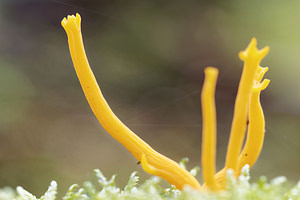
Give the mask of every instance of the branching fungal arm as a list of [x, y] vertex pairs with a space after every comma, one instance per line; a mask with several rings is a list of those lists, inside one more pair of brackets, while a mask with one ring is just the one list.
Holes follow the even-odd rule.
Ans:
[[88, 62], [84, 49], [81, 31], [81, 19], [79, 13], [75, 16], [69, 16], [63, 19], [61, 23], [67, 34], [70, 52], [75, 69], [79, 80], [87, 100], [95, 115], [105, 130], [113, 137], [128, 149], [135, 157], [139, 161], [141, 161], [143, 169], [148, 173], [162, 177], [170, 183], [174, 185], [179, 189], [183, 189], [186, 184], [196, 189], [200, 189], [200, 185], [196, 179], [186, 170], [177, 163], [155, 151], [146, 143], [129, 129], [129, 128], [120, 121], [110, 108], [103, 96]]
[[248, 46], [245, 51], [240, 52], [239, 56], [242, 61], [244, 61], [244, 65], [242, 74], [235, 103], [233, 120], [232, 123], [229, 142], [227, 151], [225, 167], [226, 169], [230, 168], [237, 172], [238, 164], [238, 158], [241, 151], [242, 145], [244, 140], [247, 124], [247, 116], [252, 89], [254, 82], [256, 73], [259, 67], [259, 64], [261, 61], [267, 54], [269, 50], [269, 47], [266, 47], [260, 50], [257, 49], [257, 42], [255, 38], [253, 38]]
[[265, 129], [265, 123], [263, 111], [260, 102], [260, 98], [259, 98], [261, 91], [265, 89], [268, 85], [270, 81], [270, 80], [266, 79], [261, 83], [255, 83], [252, 89], [252, 94], [250, 102], [249, 113], [249, 123], [247, 137], [245, 145], [242, 152], [241, 153], [239, 159], [239, 166], [237, 172], [240, 173], [242, 168], [247, 164], [251, 167], [253, 166], [257, 159], [259, 155], [263, 145]]
[[[263, 142], [265, 129], [265, 121], [259, 98], [260, 92], [268, 86], [269, 80], [267, 79], [260, 83], [264, 75], [268, 71], [268, 67], [262, 69], [259, 65], [264, 56], [268, 53], [270, 47], [266, 47], [260, 50], [256, 48], [257, 43], [255, 38], [253, 38], [247, 48], [239, 54], [241, 60], [244, 61], [244, 67], [236, 99], [234, 114], [228, 147], [225, 167], [216, 174], [215, 178], [217, 183], [221, 184], [221, 188], [225, 188], [226, 172], [229, 168], [233, 169], [236, 175], [238, 176], [243, 166], [247, 164], [251, 167], [257, 159], [261, 150]], [[249, 118], [248, 132], [245, 145], [242, 151], [241, 150], [244, 139], [247, 126], [247, 115]]]

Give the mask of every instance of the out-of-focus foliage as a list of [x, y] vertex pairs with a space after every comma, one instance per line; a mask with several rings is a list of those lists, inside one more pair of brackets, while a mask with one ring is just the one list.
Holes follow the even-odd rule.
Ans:
[[[233, 199], [246, 200], [252, 200], [250, 199], [261, 200], [269, 199], [276, 200], [300, 200], [300, 181], [296, 186], [292, 187], [288, 186], [285, 177], [278, 177], [268, 182], [264, 176], [260, 178], [257, 183], [249, 183], [250, 176], [248, 170], [244, 170], [243, 174], [239, 178], [237, 182], [232, 173], [228, 172], [228, 186], [226, 190], [216, 193], [201, 193], [188, 187], [181, 191], [173, 187], [167, 188], [162, 188], [160, 185], [160, 179], [157, 177], [153, 177], [147, 180], [143, 183], [139, 185], [139, 178], [136, 174], [136, 172], [132, 173], [126, 186], [122, 189], [116, 186], [114, 175], [109, 181], [103, 175], [100, 170], [94, 170], [97, 177], [97, 182], [96, 184], [89, 181], [84, 183], [82, 188], [75, 184], [70, 187], [68, 191], [62, 199], [65, 200], [108, 200], [112, 199], [125, 200], [154, 200], [152, 199], [161, 200], [229, 200]], [[45, 194], [38, 198], [22, 188], [23, 187], [17, 187], [16, 191], [9, 188], [0, 189], [0, 200], [9, 200], [13, 199], [20, 200], [56, 200], [57, 190], [57, 183], [53, 180]]]
[[[176, 160], [186, 156], [191, 157], [191, 165], [200, 165], [201, 143], [201, 122], [200, 95], [204, 66], [212, 65], [220, 69], [216, 100], [218, 112], [218, 169], [223, 167], [231, 121], [235, 95], [242, 67], [237, 55], [240, 50], [244, 49], [252, 37], [257, 37], [260, 47], [267, 45], [272, 49], [261, 65], [270, 67], [266, 77], [271, 79], [270, 87], [262, 94], [262, 104], [266, 118], [266, 137], [261, 156], [252, 171], [252, 178], [257, 179], [261, 174], [271, 177], [286, 175], [289, 180], [299, 180], [300, 158], [300, 96], [299, 70], [300, 60], [300, 28], [298, 24], [300, 3], [296, 0], [286, 1], [193, 0], [151, 1], [96, 0], [92, 1], [68, 0], [1, 0], [0, 6], [0, 186], [23, 186], [39, 196], [43, 194], [43, 189], [53, 179], [58, 181], [62, 191], [66, 191], [68, 186], [75, 182], [82, 182], [93, 168], [101, 168], [105, 174], [118, 174], [121, 185], [125, 184], [127, 180], [126, 174], [134, 170], [141, 170], [134, 158], [102, 129], [92, 114], [79, 85], [69, 55], [66, 36], [60, 22], [63, 17], [69, 14], [81, 13], [83, 23], [82, 30], [85, 40], [86, 50], [92, 67], [105, 97], [117, 115], [134, 131], [160, 152]], [[142, 171], [141, 179], [147, 178]]]
[[[4, 126], [8, 124], [14, 123], [23, 119], [24, 113], [30, 104], [34, 96], [34, 87], [31, 83], [26, 76], [14, 67], [0, 61], [0, 86], [1, 84], [0, 91], [1, 97], [0, 106], [1, 110], [0, 119], [0, 126]], [[13, 108], [13, 113], [11, 108]]]

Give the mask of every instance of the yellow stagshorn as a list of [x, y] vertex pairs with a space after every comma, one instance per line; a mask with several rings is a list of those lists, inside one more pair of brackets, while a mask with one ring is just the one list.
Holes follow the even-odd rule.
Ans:
[[[181, 190], [186, 186], [199, 190], [206, 188], [213, 190], [217, 190], [225, 187], [225, 171], [230, 168], [234, 170], [236, 175], [238, 176], [242, 167], [246, 164], [253, 165], [257, 159], [261, 150], [263, 142], [265, 125], [263, 112], [260, 103], [259, 96], [261, 91], [267, 87], [269, 80], [261, 81], [267, 69], [259, 66], [260, 62], [268, 52], [268, 46], [258, 51], [256, 39], [253, 38], [245, 51], [240, 52], [239, 56], [244, 62], [244, 66], [242, 75], [235, 104], [233, 120], [225, 167], [216, 174], [215, 164], [216, 154], [216, 123], [215, 90], [218, 73], [218, 69], [208, 66], [205, 70], [205, 79], [201, 95], [203, 125], [202, 156], [202, 171], [205, 184], [201, 187], [199, 182], [186, 170], [177, 163], [154, 150], [118, 119], [109, 106], [103, 96], [92, 71], [90, 67], [85, 53], [81, 31], [81, 19], [79, 13], [63, 19], [61, 23], [67, 34], [70, 52], [77, 75], [85, 95], [90, 106], [95, 115], [105, 130], [129, 150], [137, 160], [141, 162], [142, 167], [147, 173], [161, 177]], [[249, 120], [247, 139], [242, 151], [242, 146], [246, 132], [248, 116]]]

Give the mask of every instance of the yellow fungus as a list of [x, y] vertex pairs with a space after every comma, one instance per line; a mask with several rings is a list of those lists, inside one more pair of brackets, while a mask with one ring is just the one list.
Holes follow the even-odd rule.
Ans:
[[262, 148], [264, 137], [265, 127], [265, 123], [263, 111], [261, 107], [259, 98], [260, 92], [266, 88], [270, 81], [267, 79], [260, 84], [257, 84], [257, 83], [253, 86], [251, 100], [250, 99], [249, 116], [249, 123], [247, 137], [245, 145], [242, 152], [241, 153], [239, 159], [239, 166], [237, 171], [239, 174], [241, 170], [247, 163], [251, 167], [256, 161], [259, 155]]
[[200, 185], [196, 179], [186, 170], [177, 163], [162, 155], [155, 151], [146, 143], [135, 134], [125, 125], [120, 121], [110, 108], [103, 96], [88, 62], [84, 49], [81, 31], [81, 19], [79, 13], [75, 16], [69, 16], [63, 19], [61, 23], [67, 34], [70, 52], [77, 75], [85, 95], [90, 106], [95, 115], [105, 130], [123, 145], [134, 155], [137, 160], [142, 162], [142, 166], [146, 172], [162, 177], [170, 183], [174, 185], [179, 189], [183, 189], [186, 184], [196, 189], [200, 189]]
[[[142, 167], [147, 173], [161, 177], [181, 190], [186, 185], [198, 190], [205, 188], [212, 190], [224, 188], [226, 179], [225, 174], [226, 170], [230, 168], [234, 170], [237, 176], [240, 172], [240, 169], [246, 164], [253, 165], [258, 157], [262, 147], [264, 135], [265, 120], [259, 99], [260, 92], [267, 87], [269, 80], [265, 80], [261, 83], [264, 73], [269, 69], [260, 67], [259, 65], [264, 56], [268, 53], [268, 46], [258, 51], [256, 39], [253, 38], [245, 51], [240, 52], [239, 57], [244, 62], [244, 66], [234, 108], [234, 113], [226, 159], [225, 167], [216, 174], [215, 159], [216, 161], [216, 122], [215, 91], [218, 74], [218, 69], [209, 66], [205, 70], [205, 79], [201, 95], [203, 125], [202, 158], [202, 170], [205, 183], [202, 188], [198, 181], [186, 170], [177, 163], [154, 150], [120, 121], [110, 108], [103, 96], [92, 71], [90, 67], [85, 53], [81, 31], [81, 19], [79, 13], [63, 19], [61, 23], [67, 34], [70, 52], [74, 67], [87, 100], [93, 112], [105, 130], [113, 137], [128, 149], [137, 160], [141, 162]], [[245, 145], [241, 153], [241, 150], [247, 127], [247, 118], [249, 115], [249, 122], [247, 138]]]
[[[251, 117], [249, 116], [249, 122], [248, 133], [246, 141], [245, 146], [242, 151], [242, 153], [238, 152], [239, 156], [234, 159], [238, 166], [234, 171], [237, 176], [240, 174], [240, 171], [245, 164], [253, 165], [258, 157], [262, 147], [264, 135], [264, 125], [265, 123], [263, 114], [262, 109], [260, 105], [259, 98], [260, 91], [266, 88], [269, 80], [264, 81], [264, 88], [262, 87], [258, 94], [255, 93], [257, 86], [262, 79], [264, 74], [269, 70], [266, 66], [265, 68], [258, 66], [261, 60], [269, 50], [268, 46], [260, 50], [256, 49], [256, 40], [257, 39], [253, 38], [250, 43], [246, 50], [239, 54], [240, 58], [245, 62], [243, 73], [243, 75], [245, 71], [245, 67], [250, 68], [252, 73], [253, 73], [251, 79], [247, 77], [248, 82], [247, 86], [251, 85], [251, 89], [247, 95], [248, 101], [245, 101], [245, 108], [250, 109], [246, 114], [246, 118], [244, 122], [242, 121], [239, 122], [240, 127], [244, 125], [247, 127], [247, 117], [251, 112]], [[230, 167], [226, 166], [216, 174], [215, 179], [218, 185], [220, 183], [222, 188], [225, 188], [226, 172]], [[237, 138], [234, 138], [233, 132], [231, 132], [230, 136], [230, 140], [237, 142], [238, 139], [240, 139], [242, 143], [244, 139], [244, 132], [240, 132], [240, 135], [237, 134]], [[238, 91], [242, 90], [241, 88], [242, 82], [244, 77], [242, 76], [239, 87]], [[229, 146], [228, 144], [227, 160], [230, 158], [228, 154], [230, 153]], [[239, 91], [236, 99], [235, 108], [237, 107], [238, 97]], [[251, 152], [250, 157], [246, 159], [249, 153], [245, 153], [247, 152]], [[237, 114], [241, 115], [238, 109]], [[249, 150], [250, 147], [254, 147], [250, 151]], [[259, 146], [259, 150], [254, 148]], [[236, 111], [233, 116], [236, 117]], [[253, 146], [256, 141], [258, 143]], [[231, 147], [236, 149], [236, 146]], [[250, 164], [249, 160], [253, 161]], [[249, 65], [252, 67], [251, 69]]]
[[238, 166], [238, 159], [243, 143], [245, 135], [247, 124], [247, 116], [250, 98], [255, 78], [255, 75], [259, 67], [259, 64], [263, 58], [269, 52], [269, 47], [266, 47], [260, 50], [257, 49], [257, 42], [255, 38], [253, 38], [247, 48], [243, 51], [239, 53], [239, 56], [242, 61], [244, 61], [244, 65], [242, 74], [235, 103], [234, 110], [234, 114], [231, 129], [229, 142], [226, 157], [225, 169], [229, 169], [230, 168], [236, 171]]
[[[249, 121], [247, 137], [244, 147], [239, 157], [238, 164], [238, 168], [236, 172], [237, 175], [240, 175], [242, 169], [247, 163], [251, 168], [256, 161], [259, 155], [263, 145], [265, 129], [265, 123], [263, 111], [260, 102], [259, 96], [261, 91], [265, 89], [271, 81], [267, 79], [260, 83], [259, 82], [262, 78], [264, 74], [269, 68], [262, 68], [260, 67], [257, 74], [257, 77], [253, 86], [249, 108]], [[226, 179], [226, 169], [224, 168], [216, 174], [215, 179], [217, 184], [222, 184], [222, 188], [225, 188], [224, 182]]]
[[[245, 145], [237, 160], [238, 164], [238, 169], [234, 170], [236, 175], [239, 175], [242, 168], [245, 164], [253, 165], [258, 157], [262, 147], [264, 136], [264, 124], [265, 126], [264, 116], [260, 105], [259, 98], [260, 91], [266, 88], [270, 80], [265, 80], [259, 90], [254, 88], [258, 88], [259, 83], [262, 79], [264, 74], [268, 71], [267, 67], [264, 68], [259, 66], [259, 63], [263, 57], [268, 52], [269, 48], [267, 47], [261, 50], [256, 50], [256, 40], [253, 38], [249, 45], [245, 51], [239, 54], [241, 59], [245, 61], [245, 65], [248, 63], [244, 60], [248, 58], [244, 55], [248, 55], [249, 63], [253, 63], [252, 68], [255, 69], [252, 79], [252, 81], [250, 80], [252, 87], [249, 93], [249, 99], [246, 105], [249, 110], [249, 114], [246, 113], [246, 121], [244, 122], [245, 128], [247, 125], [247, 115], [250, 115], [249, 118], [249, 122], [248, 133]], [[217, 184], [221, 184], [222, 188], [225, 188], [226, 172], [229, 167], [225, 165], [225, 167], [217, 173], [215, 177]], [[232, 140], [237, 138], [234, 138], [231, 132], [230, 139]], [[254, 51], [250, 57], [249, 53], [250, 50]], [[243, 77], [243, 75], [240, 83], [239, 92], [241, 89], [241, 84]], [[243, 141], [244, 139], [244, 132], [243, 134], [240, 139]], [[250, 158], [246, 158], [250, 152]], [[229, 149], [227, 153], [227, 159], [228, 157], [229, 151]], [[255, 59], [259, 61], [254, 62]], [[235, 105], [235, 107], [237, 103], [237, 99]], [[241, 125], [243, 125], [241, 121]], [[249, 162], [251, 159], [251, 163]]]
[[201, 97], [202, 109], [202, 119], [203, 123], [202, 136], [202, 156], [201, 154], [202, 162], [202, 170], [203, 178], [208, 187], [213, 190], [216, 190], [217, 188], [216, 182], [214, 177], [216, 172], [215, 166], [216, 158], [216, 119], [215, 96], [215, 91], [218, 73], [218, 69], [211, 67], [207, 67], [205, 70], [205, 80], [202, 89]]

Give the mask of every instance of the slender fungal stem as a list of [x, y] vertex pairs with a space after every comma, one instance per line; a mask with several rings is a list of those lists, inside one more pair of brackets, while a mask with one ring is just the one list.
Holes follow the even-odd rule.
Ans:
[[204, 72], [205, 72], [205, 80], [202, 89], [201, 97], [202, 111], [202, 119], [203, 123], [202, 136], [202, 156], [201, 154], [202, 162], [202, 172], [204, 181], [211, 190], [217, 190], [217, 185], [215, 179], [216, 168], [215, 163], [216, 165], [216, 118], [215, 95], [215, 91], [218, 74], [218, 69], [211, 67], [207, 67]]

